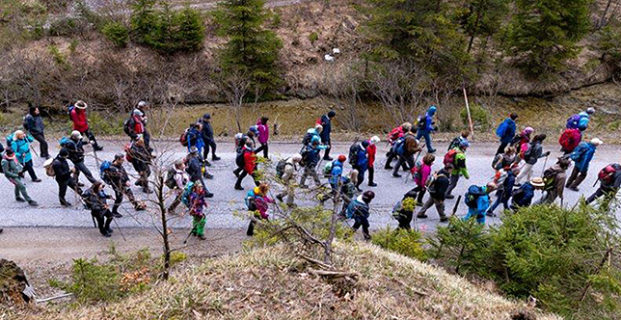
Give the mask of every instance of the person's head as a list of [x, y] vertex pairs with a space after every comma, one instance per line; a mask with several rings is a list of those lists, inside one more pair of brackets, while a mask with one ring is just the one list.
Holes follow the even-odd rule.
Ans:
[[88, 105], [83, 101], [82, 100], [78, 100], [78, 102], [77, 100], [74, 106], [78, 109], [82, 109], [81, 110], [87, 109]]
[[33, 115], [31, 116], [36, 116], [40, 114], [39, 108], [35, 106], [30, 105], [29, 108], [29, 114]]
[[542, 188], [546, 185], [541, 177], [534, 177], [528, 182], [536, 189], [544, 189]]
[[294, 163], [297, 163], [301, 162], [302, 158], [301, 154], [297, 153], [295, 154], [294, 154], [291, 158]]
[[245, 142], [245, 147], [249, 149], [253, 147], [252, 141], [248, 140]]
[[366, 141], [362, 141], [361, 144], [363, 148], [367, 148], [369, 146], [369, 142], [365, 140]]
[[105, 185], [100, 181], [95, 181], [91, 187], [93, 191], [98, 192], [102, 191], [104, 189]]
[[189, 151], [192, 156], [198, 155], [198, 148], [196, 146], [192, 146]]
[[547, 135], [545, 134], [540, 134], [536, 135], [533, 139], [533, 142], [537, 142], [541, 143], [542, 142], [547, 138]]
[[184, 170], [185, 168], [185, 164], [183, 160], [178, 160], [174, 163], [175, 169], [180, 170]]
[[204, 187], [203, 187], [202, 183], [198, 182], [196, 182], [193, 187], [194, 192], [198, 193], [202, 193], [204, 191]]
[[147, 108], [149, 104], [146, 101], [142, 100], [138, 102], [137, 107], [138, 109], [143, 110]]
[[377, 136], [372, 136], [369, 141], [370, 141], [371, 144], [376, 144], [380, 142], [381, 141], [379, 137]]
[[409, 132], [412, 127], [412, 124], [410, 122], [406, 122], [401, 125], [401, 126], [403, 130], [407, 132], [408, 130]]
[[124, 162], [125, 158], [123, 154], [117, 153], [119, 154], [115, 154], [114, 158], [113, 163], [117, 165], [122, 165]]
[[449, 163], [445, 165], [443, 169], [447, 174], [451, 174], [454, 168], [454, 165], [451, 163]]
[[202, 124], [199, 120], [195, 125], [196, 129], [200, 131], [200, 129], [201, 131], [203, 126]]
[[519, 174], [520, 170], [521, 169], [517, 166], [510, 166], [506, 168], [506, 170], [511, 172], [513, 175], [517, 176]]
[[67, 150], [64, 148], [62, 148], [59, 152], [59, 156], [62, 158], [68, 158], [69, 154], [68, 150]]
[[509, 116], [511, 119], [515, 121], [518, 117], [517, 113], [511, 113]]
[[331, 119], [335, 117], [336, 116], [336, 112], [334, 110], [330, 110], [327, 115], [329, 115], [327, 116]]
[[136, 116], [140, 117], [144, 116], [144, 113], [140, 110], [142, 109], [136, 109], [133, 111], [133, 115]]
[[142, 135], [138, 135], [137, 140], [136, 138], [135, 144], [140, 147], [146, 146], [145, 145], [144, 139]]
[[367, 204], [368, 204], [374, 199], [375, 195], [376, 194], [372, 191], [368, 190], [362, 194], [362, 200]]
[[10, 159], [14, 159], [15, 157], [15, 153], [13, 149], [9, 147], [10, 148], [5, 149], [5, 154], [6, 158]]
[[202, 120], [205, 122], [209, 122], [211, 118], [211, 115], [208, 113], [207, 113], [203, 115]]
[[267, 194], [269, 190], [269, 185], [266, 183], [262, 183], [258, 186], [260, 194], [260, 195], [264, 196], [267, 195]]
[[470, 130], [466, 129], [465, 129], [461, 131], [461, 137], [465, 138], [466, 139], [468, 138], [470, 134]]
[[591, 107], [589, 107], [588, 109], [587, 107], [586, 113], [589, 115], [591, 115], [595, 113], [595, 108]]
[[22, 130], [19, 130], [15, 131], [14, 135], [15, 139], [20, 140], [25, 138], [25, 134]]
[[526, 136], [530, 136], [534, 131], [534, 128], [530, 127], [526, 127], [523, 131], [523, 132]]
[[264, 125], [266, 125], [269, 119], [268, 117], [264, 116], [262, 118], [261, 116], [260, 122]]
[[599, 146], [599, 145], [603, 144], [603, 141], [598, 138], [594, 138], [592, 139], [591, 139], [589, 143], [595, 146]]
[[437, 111], [437, 107], [434, 105], [432, 105], [428, 108], [427, 113], [431, 116], [435, 115], [435, 114]]
[[466, 151], [467, 149], [470, 145], [468, 141], [464, 140], [463, 140], [459, 142], [459, 147], [462, 151]]
[[350, 180], [355, 186], [358, 182], [358, 177], [359, 171], [355, 169], [352, 169], [349, 173], [348, 177], [349, 177]]
[[426, 164], [426, 165], [431, 166], [435, 160], [435, 155], [428, 153], [423, 157], [422, 161]]
[[73, 131], [72, 132], [70, 138], [73, 140], [77, 141], [82, 139], [83, 138], [80, 132], [76, 130], [75, 130]]
[[315, 127], [316, 132], [321, 133], [323, 130], [323, 126], [320, 124], [316, 124]]
[[337, 159], [339, 160], [337, 161], [344, 163], [346, 161], [347, 157], [345, 156], [346, 155], [340, 154]]
[[319, 139], [312, 139], [311, 144], [314, 147], [318, 147], [320, 143]]
[[571, 164], [571, 160], [568, 158], [560, 157], [559, 159], [558, 157], [557, 163], [561, 169], [566, 170]]
[[516, 148], [512, 146], [507, 146], [505, 149], [505, 154], [508, 155], [514, 155], [516, 152]]
[[496, 190], [497, 189], [497, 185], [493, 182], [488, 182], [486, 186], [486, 191], [488, 194]]

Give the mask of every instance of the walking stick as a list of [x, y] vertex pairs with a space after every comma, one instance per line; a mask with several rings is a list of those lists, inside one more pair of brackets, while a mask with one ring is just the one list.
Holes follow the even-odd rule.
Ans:
[[116, 226], [124, 241], [127, 241], [122, 231], [122, 230], [118, 224], [118, 222], [114, 218], [112, 219]]
[[452, 212], [451, 217], [455, 216], [456, 213], [459, 205], [461, 201], [462, 196], [460, 195], [459, 195], [455, 204]]
[[187, 242], [190, 237], [194, 232], [194, 228], [192, 227], [190, 231], [183, 242], [184, 245], [188, 243]]
[[36, 158], [40, 158], [40, 157], [39, 155], [31, 144], [29, 144], [29, 147], [32, 152], [38, 157]]
[[549, 155], [546, 155], [545, 162], [544, 160], [544, 165], [542, 169], [542, 173], [541, 176], [543, 177], [546, 167]]
[[[413, 168], [410, 168], [410, 170], [408, 174], [406, 176], [404, 182], [404, 184], [407, 184], [407, 181], [410, 176], [413, 176], [413, 174], [411, 170]], [[419, 158], [421, 153], [422, 153], [422, 148], [417, 154], [416, 158], [414, 160], [414, 167], [415, 167], [417, 162]]]

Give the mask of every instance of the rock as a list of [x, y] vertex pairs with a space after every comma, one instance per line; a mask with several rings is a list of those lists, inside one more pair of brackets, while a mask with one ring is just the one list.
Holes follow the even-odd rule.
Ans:
[[31, 298], [23, 293], [29, 284], [23, 270], [17, 266], [17, 264], [12, 261], [0, 259], [0, 303], [5, 304], [22, 305], [31, 301]]

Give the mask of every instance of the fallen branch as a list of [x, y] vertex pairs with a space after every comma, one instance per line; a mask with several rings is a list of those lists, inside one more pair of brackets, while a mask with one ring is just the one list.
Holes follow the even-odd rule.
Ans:
[[341, 277], [346, 277], [357, 278], [358, 274], [354, 272], [340, 271], [321, 270], [313, 269], [308, 269], [309, 273], [321, 276], [330, 277], [340, 278]]
[[420, 296], [427, 296], [430, 294], [420, 289], [414, 288], [408, 285], [400, 280], [396, 279], [394, 279], [394, 281], [401, 285], [401, 286], [410, 290], [414, 293]]
[[35, 299], [36, 303], [42, 303], [55, 300], [73, 296], [75, 294], [71, 293], [65, 293], [60, 295], [46, 298], [42, 299]]
[[327, 264], [323, 262], [313, 258], [300, 254], [298, 254], [299, 257], [307, 261], [315, 264], [325, 269], [333, 269], [333, 266]]

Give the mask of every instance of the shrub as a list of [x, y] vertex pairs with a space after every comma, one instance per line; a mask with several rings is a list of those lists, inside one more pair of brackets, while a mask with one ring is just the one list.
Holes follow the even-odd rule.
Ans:
[[112, 265], [98, 264], [96, 260], [89, 261], [82, 259], [76, 259], [73, 263], [71, 279], [71, 283], [64, 283], [56, 281], [51, 281], [50, 285], [58, 287], [68, 292], [73, 293], [79, 302], [108, 301], [116, 300], [122, 296], [119, 281], [119, 274]]
[[311, 43], [311, 44], [315, 45], [314, 44], [319, 38], [318, 34], [316, 32], [312, 32], [312, 33], [308, 35], [310, 36], [308, 38]]
[[[473, 123], [474, 129], [477, 129], [481, 131], [485, 131], [489, 129], [490, 123], [489, 112], [480, 105], [476, 104], [470, 104], [470, 110]], [[469, 126], [468, 119], [467, 110], [465, 108], [460, 111], [460, 117], [463, 123], [466, 127]]]
[[425, 252], [422, 246], [422, 237], [420, 233], [414, 230], [394, 229], [388, 227], [374, 233], [372, 237], [372, 243], [388, 250], [393, 251], [402, 255], [420, 260], [425, 260], [426, 258]]
[[101, 31], [104, 36], [116, 46], [120, 48], [126, 47], [129, 41], [129, 31], [127, 27], [121, 23], [112, 21], [107, 23], [102, 27]]

